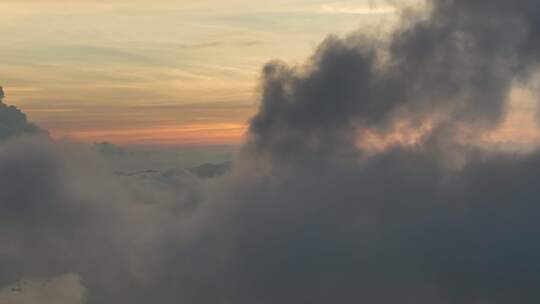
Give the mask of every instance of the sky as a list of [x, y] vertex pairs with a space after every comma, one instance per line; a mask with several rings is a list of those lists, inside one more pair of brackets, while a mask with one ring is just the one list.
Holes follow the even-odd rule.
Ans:
[[[203, 2], [121, 1], [30, 1], [2, 2], [3, 30], [11, 29], [9, 48], [1, 48], [11, 60], [0, 69], [15, 85], [5, 85], [9, 98], [0, 103], [0, 304], [204, 304], [301, 303], [540, 304], [539, 188], [540, 166], [539, 128], [540, 124], [540, 2], [536, 0], [427, 0], [425, 10], [404, 10], [404, 19], [397, 23], [389, 7], [362, 6], [360, 2], [317, 2], [257, 4], [240, 1], [223, 3]], [[348, 34], [326, 37], [326, 20], [345, 32], [349, 16], [358, 21]], [[367, 18], [384, 18], [388, 17], [394, 28], [381, 35]], [[87, 144], [104, 138], [134, 145], [154, 145], [148, 150], [105, 143]], [[168, 31], [173, 20], [185, 22], [185, 32]], [[238, 141], [228, 152], [220, 146], [199, 146]], [[237, 66], [253, 68], [252, 76]], [[246, 129], [242, 139], [234, 132]], [[64, 135], [81, 140], [61, 140]], [[250, 57], [258, 48], [260, 57]], [[164, 145], [191, 145], [155, 148]]]
[[7, 95], [6, 102], [16, 104], [29, 115], [30, 119], [49, 131], [56, 138], [69, 138], [89, 142], [107, 141], [128, 145], [229, 144], [238, 144], [245, 132], [248, 120], [258, 108], [258, 89], [262, 65], [275, 58], [293, 64], [302, 64], [327, 34], [343, 35], [359, 28], [374, 35], [382, 35], [397, 22], [398, 7], [411, 3], [402, 1], [366, 0], [334, 1], [308, 0], [285, 1], [205, 0], [200, 1], [172, 0], [139, 1], [59, 0], [2, 0], [0, 4], [0, 78]]

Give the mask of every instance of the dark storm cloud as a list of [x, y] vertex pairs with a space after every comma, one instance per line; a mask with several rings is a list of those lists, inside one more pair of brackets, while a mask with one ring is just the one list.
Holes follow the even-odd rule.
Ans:
[[[427, 17], [412, 13], [405, 16], [403, 24], [392, 34], [389, 42], [382, 42], [363, 36], [361, 32], [344, 39], [330, 37], [323, 42], [305, 67], [290, 67], [278, 62], [268, 64], [263, 71], [262, 105], [260, 111], [254, 118], [251, 125], [252, 143], [255, 147], [294, 157], [302, 150], [308, 154], [327, 153], [329, 149], [343, 149], [344, 145], [351, 144], [351, 137], [359, 126], [383, 128], [398, 115], [405, 115], [411, 119], [424, 118], [428, 115], [444, 113], [446, 122], [453, 121], [470, 124], [483, 128], [496, 126], [502, 117], [510, 88], [515, 80], [526, 81], [536, 66], [540, 46], [537, 42], [540, 32], [540, 7], [536, 1], [441, 1], [430, 1], [431, 10]], [[335, 140], [345, 140], [339, 144]]]
[[[538, 214], [535, 180], [538, 175], [538, 156], [498, 156], [458, 146], [453, 137], [455, 126], [466, 126], [481, 133], [496, 127], [504, 116], [510, 89], [515, 82], [526, 83], [537, 69], [540, 32], [540, 5], [535, 1], [435, 1], [430, 2], [431, 10], [426, 17], [412, 13], [404, 16], [404, 25], [393, 33], [389, 41], [376, 41], [359, 33], [343, 39], [331, 37], [324, 41], [305, 67], [290, 67], [278, 62], [269, 63], [263, 70], [262, 101], [260, 111], [252, 120], [245, 157], [270, 172], [261, 183], [247, 179], [239, 192], [236, 188], [229, 201], [241, 202], [223, 226], [232, 228], [238, 256], [234, 257], [239, 284], [236, 302], [325, 303], [329, 302], [408, 303], [536, 303], [540, 296], [534, 285], [540, 265], [535, 259], [540, 253], [533, 234], [537, 229], [533, 214]], [[397, 119], [424, 120], [438, 116], [432, 131], [413, 148], [396, 148], [363, 162], [358, 161], [363, 152], [356, 149], [358, 128], [374, 128], [385, 132]], [[462, 167], [450, 169], [448, 149], [454, 149], [465, 163]]]
[[[514, 82], [527, 83], [537, 69], [540, 32], [540, 5], [535, 1], [433, 0], [428, 15], [406, 13], [403, 24], [384, 42], [357, 33], [346, 38], [329, 37], [304, 67], [291, 67], [274, 61], [263, 68], [260, 111], [251, 122], [248, 142], [228, 175], [207, 181], [186, 179], [172, 186], [113, 176], [98, 157], [86, 149], [34, 138], [20, 138], [0, 145], [0, 283], [9, 284], [24, 276], [51, 276], [77, 272], [88, 291], [88, 303], [338, 303], [353, 302], [383, 304], [397, 303], [476, 304], [539, 303], [540, 293], [536, 285], [540, 278], [540, 246], [537, 241], [540, 153], [510, 155], [467, 147], [453, 140], [461, 125], [481, 133], [496, 127], [503, 117], [509, 93]], [[412, 147], [396, 146], [367, 157], [357, 147], [359, 128], [372, 128], [386, 133], [396, 121], [405, 119], [418, 123], [436, 116], [433, 128]]]

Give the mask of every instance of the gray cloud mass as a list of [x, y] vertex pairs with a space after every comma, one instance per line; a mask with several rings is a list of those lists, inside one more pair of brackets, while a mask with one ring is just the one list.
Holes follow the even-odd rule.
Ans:
[[27, 116], [14, 106], [9, 106], [3, 103], [5, 95], [2, 87], [0, 87], [0, 142], [11, 137], [24, 134], [33, 134], [40, 133], [44, 132], [35, 125], [27, 121]]
[[[502, 304], [539, 302], [540, 252], [538, 236], [540, 153], [512, 154], [467, 146], [458, 141], [459, 130], [464, 127], [479, 135], [497, 127], [505, 115], [510, 90], [515, 83], [529, 84], [537, 70], [540, 47], [540, 2], [529, 0], [431, 0], [428, 14], [405, 12], [402, 25], [384, 42], [356, 32], [345, 38], [328, 37], [303, 67], [293, 67], [274, 61], [262, 68], [261, 107], [251, 121], [248, 137], [228, 175], [202, 180], [188, 174], [170, 185], [115, 175], [95, 151], [76, 144], [58, 143], [41, 136], [21, 136], [0, 144], [0, 286], [10, 286], [25, 277], [45, 278], [77, 273], [87, 293], [85, 301], [90, 304], [125, 303], [373, 303]], [[394, 124], [404, 120], [417, 124], [430, 119], [433, 126], [414, 146], [395, 145], [373, 155], [358, 147], [358, 131], [365, 128], [390, 133]]]

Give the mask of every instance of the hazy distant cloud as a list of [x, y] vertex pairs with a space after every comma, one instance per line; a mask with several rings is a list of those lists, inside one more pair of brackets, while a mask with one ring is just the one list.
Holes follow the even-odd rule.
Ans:
[[265, 42], [260, 40], [249, 40], [247, 41], [240, 41], [235, 43], [239, 46], [256, 46], [265, 44]]
[[[47, 139], [38, 137], [21, 137], [2, 144], [0, 151], [0, 182], [4, 185], [0, 197], [0, 223], [3, 228], [0, 234], [0, 269], [0, 285], [10, 286], [25, 278], [49, 278], [68, 273], [78, 273], [85, 288], [94, 291], [88, 293], [88, 303], [107, 303], [116, 299], [135, 301], [137, 296], [133, 291], [140, 288], [146, 289], [162, 271], [154, 262], [160, 264], [165, 260], [159, 248], [168, 244], [174, 245], [173, 238], [181, 238], [184, 223], [178, 219], [188, 215], [188, 208], [197, 202], [198, 182], [194, 177], [187, 175], [170, 183], [168, 187], [161, 186], [152, 181], [123, 179], [112, 172], [101, 158], [84, 146], [55, 143]], [[139, 240], [134, 242], [136, 233]]]
[[127, 152], [125, 149], [119, 146], [112, 144], [108, 142], [101, 142], [103, 143], [98, 143], [94, 145], [94, 148], [100, 153], [105, 156], [124, 156]]
[[244, 47], [255, 46], [264, 44], [264, 42], [259, 40], [245, 40], [247, 41], [228, 42], [216, 41], [196, 44], [186, 45], [178, 45], [179, 48], [184, 49], [202, 49], [207, 48], [222, 47], [231, 46], [240, 47]]
[[197, 44], [187, 45], [178, 45], [179, 48], [188, 49], [194, 49], [207, 48], [218, 47], [223, 45], [223, 43], [218, 41], [214, 41], [214, 42], [201, 43]]
[[327, 14], [356, 14], [360, 15], [371, 14], [384, 14], [395, 13], [398, 8], [395, 6], [389, 4], [391, 3], [381, 3], [377, 4], [371, 3], [354, 4], [348, 3], [341, 3], [336, 3], [322, 4], [315, 9], [316, 13]]

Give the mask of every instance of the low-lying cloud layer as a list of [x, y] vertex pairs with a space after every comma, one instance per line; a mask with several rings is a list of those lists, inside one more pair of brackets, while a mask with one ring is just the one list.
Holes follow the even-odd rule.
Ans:
[[[539, 212], [537, 182], [540, 177], [540, 153], [506, 154], [465, 145], [458, 139], [464, 128], [473, 137], [496, 128], [504, 117], [510, 90], [517, 83], [528, 85], [538, 67], [540, 28], [540, 3], [532, 0], [502, 1], [431, 0], [429, 14], [406, 12], [402, 26], [386, 41], [373, 40], [359, 32], [345, 38], [328, 37], [304, 67], [290, 67], [274, 61], [263, 68], [260, 110], [251, 122], [247, 140], [231, 171], [226, 176], [204, 180], [188, 177], [166, 184], [114, 175], [104, 161], [91, 150], [74, 144], [56, 143], [42, 137], [19, 137], [4, 143], [0, 147], [0, 286], [11, 286], [24, 278], [52, 278], [75, 273], [86, 290], [86, 303], [364, 303], [498, 303], [538, 303], [540, 296], [537, 286], [540, 272], [537, 216]], [[417, 128], [429, 121], [430, 126], [413, 145], [393, 145], [374, 154], [361, 149], [362, 130], [389, 132], [404, 121]]]

